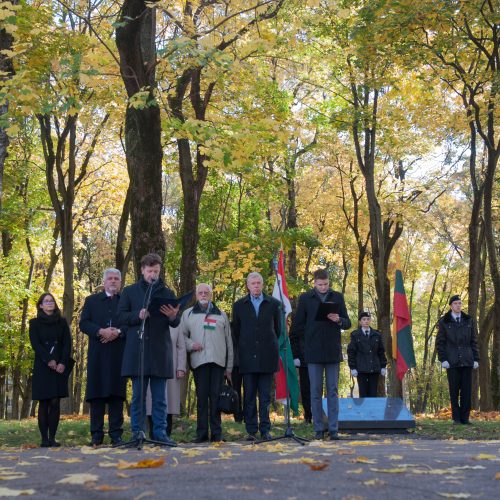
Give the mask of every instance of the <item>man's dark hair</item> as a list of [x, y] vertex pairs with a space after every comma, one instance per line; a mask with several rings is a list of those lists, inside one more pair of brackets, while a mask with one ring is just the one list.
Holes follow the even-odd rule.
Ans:
[[329, 278], [329, 276], [327, 270], [323, 269], [319, 269], [315, 271], [313, 275], [313, 280], [328, 280]]
[[162, 260], [160, 256], [158, 254], [154, 253], [150, 253], [142, 257], [140, 264], [141, 264], [141, 268], [148, 266], [150, 267], [158, 264], [160, 265], [162, 264]]

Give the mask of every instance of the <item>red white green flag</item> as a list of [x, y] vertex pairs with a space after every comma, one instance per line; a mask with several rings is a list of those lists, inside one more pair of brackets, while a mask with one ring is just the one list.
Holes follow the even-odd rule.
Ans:
[[207, 316], [206, 316], [204, 320], [204, 329], [207, 330], [215, 330], [217, 321], [215, 318], [211, 318]]
[[[279, 364], [279, 371], [276, 375], [275, 381], [276, 385], [276, 399], [282, 402], [286, 401], [287, 387], [290, 398], [290, 405], [294, 414], [298, 414], [299, 386], [297, 372], [293, 360], [293, 356], [288, 336], [284, 334], [286, 327], [286, 318], [292, 310], [287, 288], [284, 266], [283, 250], [280, 250], [277, 272], [277, 276], [272, 296], [282, 303], [285, 314], [283, 318], [282, 331], [279, 340], [279, 351], [280, 355]], [[284, 369], [285, 361], [286, 356], [287, 373]], [[286, 348], [285, 345], [285, 338], [286, 340]]]
[[393, 357], [396, 361], [396, 369], [397, 377], [402, 380], [406, 372], [411, 368], [416, 366], [411, 329], [411, 317], [405, 292], [403, 278], [401, 270], [397, 269], [395, 276], [394, 298], [393, 305]]

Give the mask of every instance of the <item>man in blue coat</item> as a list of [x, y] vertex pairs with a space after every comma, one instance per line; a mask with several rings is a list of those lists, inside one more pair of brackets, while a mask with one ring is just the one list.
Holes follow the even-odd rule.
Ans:
[[104, 271], [103, 280], [104, 291], [86, 297], [79, 324], [80, 330], [89, 337], [88, 352], [86, 398], [90, 405], [90, 417], [91, 445], [101, 445], [104, 437], [104, 417], [106, 403], [108, 407], [108, 414], [109, 434], [112, 444], [120, 444], [123, 431], [123, 403], [126, 398], [126, 379], [121, 376], [121, 367], [125, 342], [124, 333], [119, 329], [116, 314], [119, 298], [119, 292], [121, 285], [121, 274], [119, 270], [111, 268]]
[[[259, 273], [253, 272], [248, 275], [247, 284], [249, 294], [233, 304], [233, 333], [239, 356], [239, 370], [243, 377], [244, 391], [244, 401], [243, 408], [246, 430], [248, 434], [247, 440], [255, 440], [257, 431], [260, 430], [262, 439], [267, 440], [271, 438], [270, 431], [271, 424], [269, 416], [269, 410], [271, 399], [271, 388], [274, 373], [279, 370], [279, 357], [278, 338], [281, 333], [281, 317], [280, 310], [281, 304], [274, 298], [263, 293], [263, 278]], [[259, 424], [257, 416], [257, 393], [259, 398]]]
[[[141, 279], [136, 283], [125, 288], [122, 293], [118, 307], [119, 323], [126, 328], [126, 342], [121, 375], [132, 378], [131, 426], [134, 438], [139, 438], [144, 428], [146, 390], [149, 382], [152, 396], [153, 437], [157, 441], [176, 444], [166, 436], [166, 425], [167, 407], [165, 395], [166, 380], [174, 377], [171, 338], [169, 328], [178, 326], [180, 321], [178, 316], [179, 306], [162, 305], [158, 314], [151, 315], [146, 306], [145, 296], [150, 290], [152, 299], [159, 298], [175, 298], [174, 293], [166, 287], [160, 276], [162, 262], [159, 255], [152, 253], [141, 258]], [[140, 341], [138, 332], [145, 318], [144, 345], [144, 387], [140, 388]]]
[[[295, 337], [304, 344], [304, 357], [308, 367], [311, 391], [311, 408], [316, 439], [323, 439], [324, 431], [322, 402], [323, 388], [323, 377], [325, 373], [326, 379], [329, 436], [331, 440], [338, 440], [338, 414], [339, 410], [338, 393], [338, 384], [340, 363], [343, 359], [341, 344], [341, 331], [350, 328], [351, 324], [345, 304], [343, 294], [332, 290], [329, 286], [329, 277], [326, 270], [321, 269], [314, 272], [314, 288], [300, 296], [296, 313], [292, 324], [290, 337]], [[330, 312], [324, 320], [316, 320], [319, 304], [328, 302], [337, 304], [338, 313]]]

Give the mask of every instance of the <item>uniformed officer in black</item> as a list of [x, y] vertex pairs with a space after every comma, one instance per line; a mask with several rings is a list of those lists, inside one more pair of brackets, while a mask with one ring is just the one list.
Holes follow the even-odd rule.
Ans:
[[124, 334], [118, 327], [116, 312], [119, 300], [119, 292], [121, 285], [121, 274], [119, 270], [111, 268], [104, 271], [103, 280], [104, 291], [86, 297], [79, 324], [80, 330], [89, 336], [87, 372], [86, 399], [90, 405], [90, 423], [92, 440], [90, 445], [99, 445], [103, 443], [105, 406], [108, 405], [108, 412], [109, 434], [112, 444], [120, 444], [123, 431], [123, 403], [126, 398], [126, 379], [121, 376], [121, 367], [125, 343]]
[[368, 312], [363, 311], [359, 315], [359, 328], [351, 333], [350, 342], [347, 349], [348, 357], [348, 363], [353, 377], [357, 377], [359, 392], [359, 397], [376, 397], [378, 381], [380, 375], [385, 376], [387, 361], [385, 354], [385, 350], [380, 332], [370, 327], [371, 317]]
[[462, 301], [458, 295], [454, 295], [449, 299], [450, 310], [438, 321], [438, 333], [436, 337], [436, 347], [438, 354], [438, 358], [442, 365], [447, 371], [453, 424], [470, 424], [469, 418], [471, 407], [472, 383], [472, 370], [479, 368], [479, 354], [477, 344], [477, 334], [475, 322], [471, 317], [462, 311]]

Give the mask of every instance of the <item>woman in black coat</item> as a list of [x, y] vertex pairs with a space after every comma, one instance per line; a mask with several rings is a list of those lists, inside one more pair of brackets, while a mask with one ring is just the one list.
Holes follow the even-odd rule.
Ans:
[[60, 414], [60, 398], [68, 397], [68, 381], [71, 346], [71, 336], [69, 327], [66, 321], [62, 316], [53, 295], [49, 293], [44, 293], [37, 302], [37, 317], [30, 320], [29, 327], [30, 342], [35, 353], [32, 382], [32, 400], [39, 400], [38, 417], [38, 424], [42, 440], [41, 447], [56, 447], [61, 445], [55, 440]]

